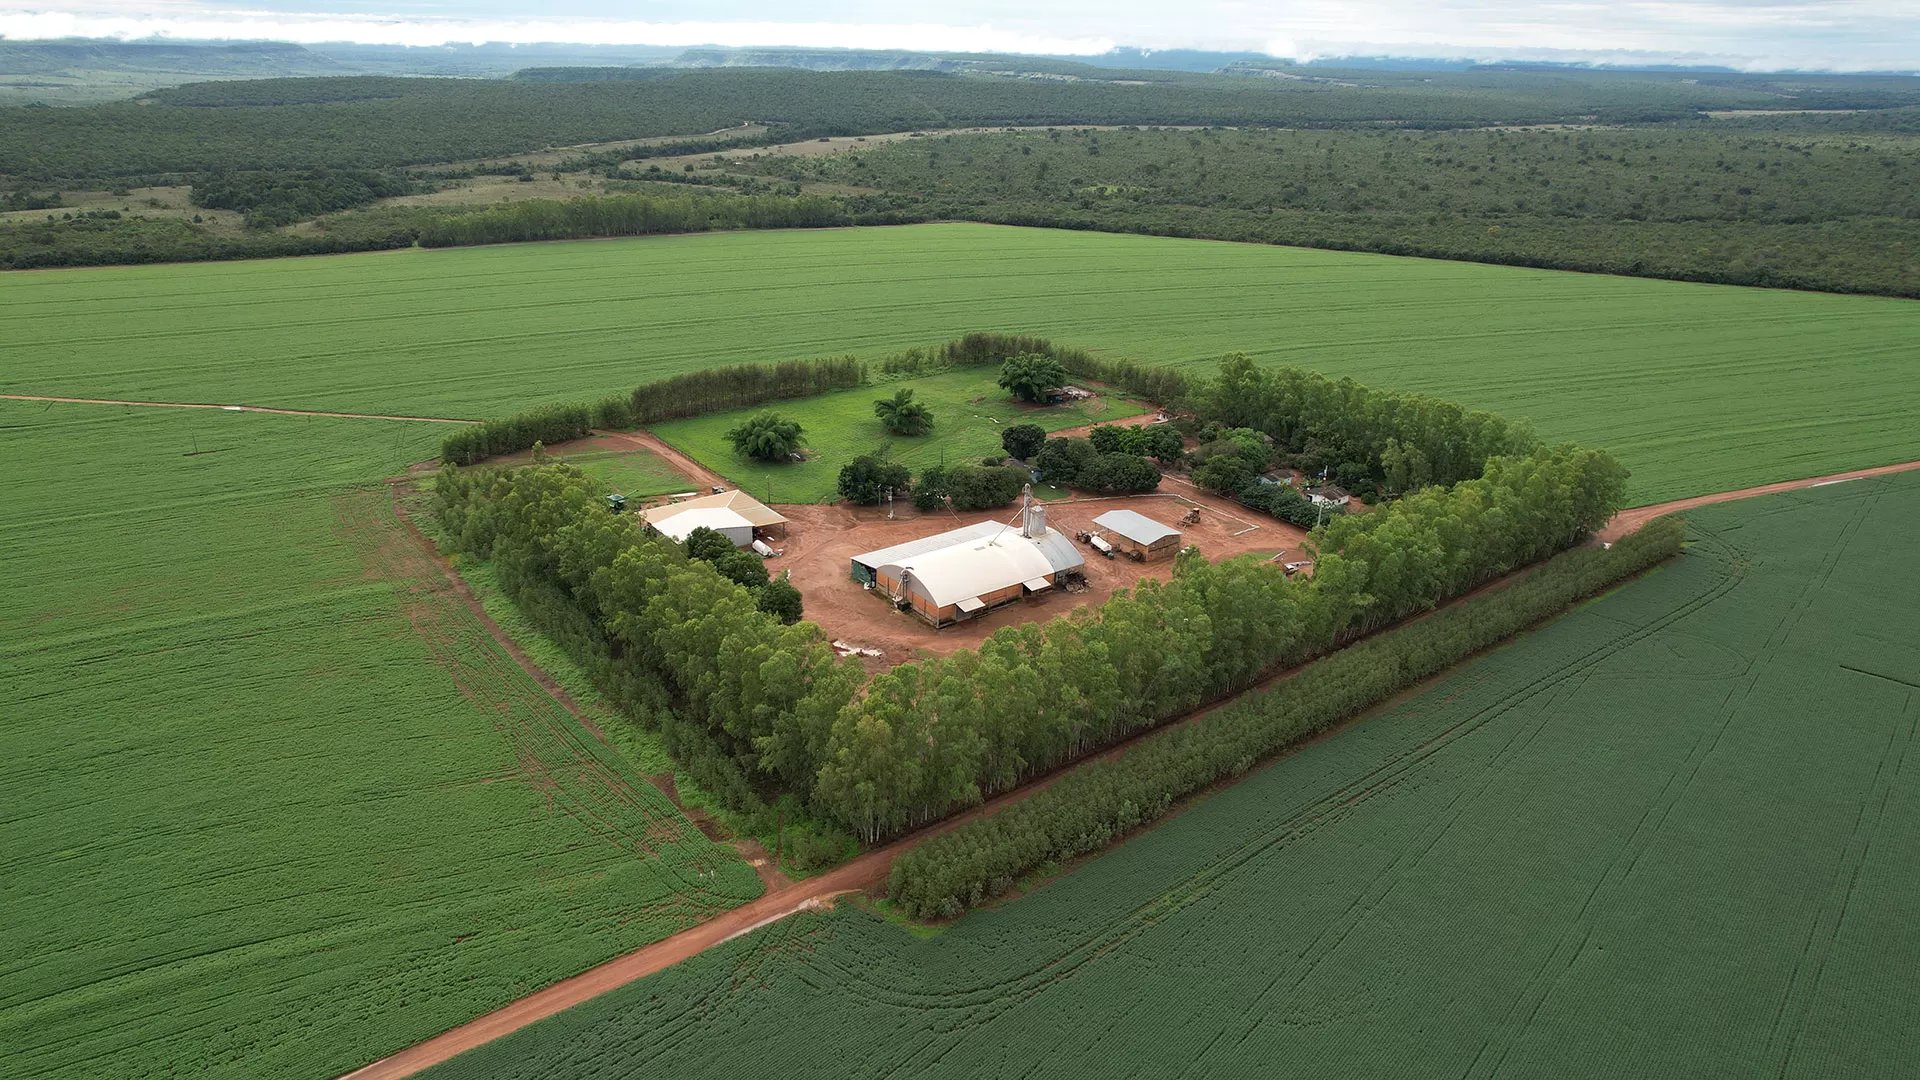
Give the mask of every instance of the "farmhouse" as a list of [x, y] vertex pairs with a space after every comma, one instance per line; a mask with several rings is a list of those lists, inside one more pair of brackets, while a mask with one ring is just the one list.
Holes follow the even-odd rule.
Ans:
[[697, 528], [705, 527], [724, 534], [737, 547], [748, 547], [756, 538], [770, 534], [776, 529], [783, 534], [787, 519], [742, 491], [734, 490], [685, 500], [643, 510], [639, 514], [650, 528], [664, 536], [682, 542]]
[[1173, 557], [1181, 547], [1182, 532], [1131, 510], [1117, 509], [1093, 518], [1096, 533], [1115, 551], [1140, 561], [1151, 562]]
[[1019, 525], [989, 521], [856, 556], [851, 561], [852, 577], [938, 628], [974, 617], [995, 607], [1060, 586], [1084, 566], [1084, 560], [1066, 536], [1046, 526], [1044, 507], [1030, 504], [1022, 511]]
[[1343, 489], [1336, 486], [1325, 486], [1306, 489], [1306, 494], [1309, 500], [1316, 504], [1331, 507], [1346, 506], [1351, 498], [1350, 494]]

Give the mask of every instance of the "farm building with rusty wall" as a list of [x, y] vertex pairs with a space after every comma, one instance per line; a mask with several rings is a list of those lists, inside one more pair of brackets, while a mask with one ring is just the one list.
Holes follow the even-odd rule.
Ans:
[[1138, 561], [1153, 562], [1172, 558], [1181, 548], [1182, 532], [1131, 510], [1117, 508], [1093, 519], [1094, 531], [1115, 551]]
[[696, 528], [705, 527], [724, 534], [737, 547], [747, 547], [756, 539], [770, 535], [775, 529], [784, 533], [786, 518], [742, 491], [734, 490], [674, 502], [640, 511], [640, 516], [654, 532], [682, 543]]
[[937, 628], [981, 615], [998, 606], [1061, 587], [1084, 567], [1084, 559], [1066, 536], [1046, 526], [1044, 508], [1035, 504], [1023, 510], [1018, 525], [991, 520], [856, 556], [851, 561], [851, 577]]

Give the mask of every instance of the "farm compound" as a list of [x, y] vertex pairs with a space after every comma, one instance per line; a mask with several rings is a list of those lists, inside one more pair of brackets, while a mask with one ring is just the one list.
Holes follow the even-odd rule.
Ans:
[[938, 628], [978, 616], [993, 608], [1064, 584], [1084, 567], [1084, 560], [1067, 537], [1046, 525], [1044, 507], [1030, 504], [1021, 511], [1020, 526], [996, 521], [984, 522], [852, 557], [852, 578]]
[[695, 529], [703, 527], [722, 533], [737, 547], [749, 547], [756, 538], [772, 534], [775, 528], [784, 533], [786, 518], [742, 491], [734, 490], [684, 500], [640, 511], [640, 516], [652, 530], [679, 542], [684, 542]]
[[1182, 532], [1129, 509], [1116, 509], [1094, 517], [1095, 535], [1113, 550], [1139, 561], [1151, 562], [1172, 558], [1181, 548]]

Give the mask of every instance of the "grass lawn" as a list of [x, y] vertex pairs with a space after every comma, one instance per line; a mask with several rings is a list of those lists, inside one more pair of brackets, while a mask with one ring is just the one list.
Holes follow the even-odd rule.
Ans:
[[11, 273], [0, 291], [0, 393], [233, 403], [484, 419], [538, 402], [599, 397], [663, 375], [721, 364], [851, 353], [869, 358], [979, 330], [1019, 331], [1151, 363], [1204, 363], [1231, 349], [1376, 385], [1430, 392], [1534, 422], [1545, 438], [1610, 448], [1635, 472], [1629, 495], [1641, 503], [1914, 458], [1912, 418], [1920, 409], [1920, 302], [1694, 284], [1247, 244], [957, 224], [906, 227], [671, 236], [222, 263]]
[[444, 426], [202, 411], [0, 402], [0, 565], [9, 568], [0, 606], [0, 1038], [9, 1078], [170, 1076], [327, 1078], [344, 1072], [759, 894], [757, 877], [731, 850], [711, 843], [524, 673], [445, 584], [437, 565], [399, 524], [382, 478], [432, 454]]
[[1019, 899], [968, 915], [926, 940], [851, 905], [790, 918], [460, 1057], [427, 1074], [435, 1080], [745, 1075], [779, 1044], [783, 1075], [799, 1078], [1042, 1076], [1394, 1076], [1819, 1080], [1911, 1074], [1920, 1000], [1908, 987], [1920, 960], [1912, 881], [1920, 853], [1920, 574], [1909, 539], [1920, 526], [1920, 472], [1696, 509], [1694, 542], [1680, 559], [1516, 640], [1337, 736], [1302, 748]]
[[[876, 382], [870, 386], [764, 406], [801, 422], [810, 453], [805, 462], [769, 465], [738, 455], [724, 433], [761, 409], [668, 422], [651, 429], [667, 442], [766, 501], [789, 503], [826, 502], [835, 498], [839, 470], [852, 459], [865, 453], [881, 453], [918, 473], [937, 464], [979, 463], [983, 457], [1004, 455], [1000, 434], [1012, 424], [1035, 423], [1052, 432], [1143, 413], [1141, 405], [1107, 394], [1083, 403], [1035, 408], [1015, 401], [997, 384], [998, 370], [992, 367], [964, 368], [924, 377]], [[936, 425], [931, 435], [909, 438], [890, 436], [873, 413], [873, 403], [904, 388], [913, 389], [917, 400], [931, 407]]]
[[606, 482], [612, 490], [634, 498], [694, 490], [696, 483], [653, 452], [643, 447], [620, 447], [601, 445], [602, 440], [590, 439], [549, 449], [549, 456], [580, 468], [585, 472]]

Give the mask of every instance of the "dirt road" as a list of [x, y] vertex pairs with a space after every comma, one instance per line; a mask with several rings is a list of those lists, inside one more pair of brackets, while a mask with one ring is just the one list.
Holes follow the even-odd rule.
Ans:
[[734, 489], [737, 485], [666, 443], [651, 432], [643, 429], [629, 432], [596, 429], [592, 435], [605, 440], [623, 443], [650, 451], [664, 459], [677, 470], [697, 483], [703, 492], [714, 486]]
[[32, 395], [0, 394], [0, 400], [59, 403], [93, 404], [144, 407], [206, 409], [240, 412], [256, 412], [284, 415], [427, 422], [454, 424], [473, 424], [479, 421], [463, 419], [303, 410], [243, 405], [118, 400]]
[[1920, 469], [1920, 460], [1803, 479], [1778, 482], [1725, 492], [1687, 498], [1619, 512], [1598, 535], [1598, 539], [1610, 543], [1622, 538], [1656, 517], [1701, 506], [1864, 478]]
[[[802, 910], [814, 909], [845, 893], [872, 890], [884, 882], [895, 856], [913, 845], [1036, 793], [1076, 766], [1071, 765], [1032, 784], [1000, 796], [975, 809], [863, 855], [830, 872], [772, 892], [712, 920], [560, 982], [505, 1007], [349, 1074], [345, 1080], [394, 1080], [408, 1076], [586, 1000], [684, 960], [708, 948]], [[1920, 468], [1920, 460], [1814, 478], [1782, 482], [1621, 511], [1599, 536], [1606, 541], [1619, 539], [1657, 516], [1692, 507]], [[1125, 752], [1137, 739], [1164, 729], [1163, 724], [1095, 756], [1102, 759]], [[1522, 570], [1467, 594], [1473, 596], [1502, 587], [1530, 571]], [[1298, 669], [1287, 669], [1262, 679], [1257, 687], [1270, 686]], [[1214, 702], [1182, 722], [1196, 722], [1222, 705]]]

